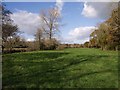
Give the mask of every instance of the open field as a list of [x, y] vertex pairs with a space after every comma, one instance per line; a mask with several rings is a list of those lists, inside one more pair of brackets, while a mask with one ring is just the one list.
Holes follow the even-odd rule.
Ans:
[[118, 53], [115, 51], [103, 51], [98, 49], [78, 48], [74, 48], [72, 49], [68, 49], [57, 51], [44, 51], [26, 52], [22, 53], [6, 54], [3, 55], [3, 87], [6, 88], [22, 87], [31, 88], [75, 88], [102, 88], [117, 88], [118, 86]]

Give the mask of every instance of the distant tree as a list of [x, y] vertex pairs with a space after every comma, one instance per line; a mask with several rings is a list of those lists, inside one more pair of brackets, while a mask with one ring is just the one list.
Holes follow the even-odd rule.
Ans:
[[120, 45], [120, 21], [118, 16], [120, 12], [120, 7], [118, 4], [118, 8], [113, 10], [111, 16], [106, 22], [109, 26], [109, 36], [108, 41], [109, 39], [109, 45], [111, 45], [111, 47], [109, 48], [114, 49], [118, 50], [116, 49], [118, 49], [118, 45]]
[[85, 48], [88, 48], [89, 46], [89, 42], [85, 42], [84, 45]]
[[44, 49], [48, 50], [52, 50], [57, 49], [57, 48], [59, 45], [58, 39], [57, 41], [55, 38], [50, 39], [52, 40], [46, 39], [45, 38], [44, 45], [45, 45]]
[[109, 19], [108, 19], [104, 22], [99, 25], [97, 30], [93, 31], [90, 36], [91, 37], [90, 42], [92, 45], [96, 43], [96, 45], [100, 46], [102, 49], [103, 50], [118, 50], [118, 46], [120, 45], [120, 22], [118, 16], [119, 10], [118, 8], [120, 8], [120, 7], [119, 5], [117, 9], [115, 9], [113, 10], [111, 15]]
[[26, 48], [27, 47], [26, 40], [19, 37], [20, 36], [14, 36], [16, 37], [12, 38], [13, 42], [12, 40], [13, 44], [13, 46], [11, 47], [16, 48]]
[[39, 50], [42, 49], [43, 49], [43, 38], [44, 40], [43, 34], [43, 30], [40, 28], [39, 28], [36, 33], [35, 36], [36, 44], [36, 48], [37, 46]]
[[35, 42], [33, 41], [26, 41], [27, 47], [27, 51], [33, 51], [37, 50], [36, 47]]
[[2, 36], [3, 42], [6, 42], [8, 38], [10, 38], [16, 35], [18, 31], [18, 29], [16, 25], [15, 26], [10, 24], [3, 24], [2, 27]]
[[10, 14], [13, 14], [8, 10], [6, 9], [4, 4], [1, 6], [2, 10], [2, 37], [3, 41], [6, 41], [8, 37], [11, 37], [17, 34], [15, 33], [18, 32], [18, 29], [16, 25], [13, 25], [13, 22], [11, 18], [10, 19]]
[[0, 53], [2, 49], [2, 5], [0, 5]]
[[41, 29], [45, 32], [49, 39], [50, 41], [56, 33], [57, 31], [58, 33], [60, 25], [61, 17], [59, 11], [57, 8], [53, 8], [48, 10], [44, 10], [40, 13], [41, 23]]
[[10, 51], [9, 52], [15, 49], [16, 48], [27, 48], [27, 45], [25, 40], [20, 38], [19, 36], [15, 36], [11, 38], [7, 38], [9, 39], [4, 43], [4, 48], [5, 46], [6, 50]]
[[2, 36], [3, 48], [4, 50], [4, 45], [7, 41], [8, 44], [9, 40], [11, 40], [16, 34], [17, 36], [18, 28], [17, 26], [13, 24], [13, 20], [10, 18], [10, 14], [12, 14], [10, 10], [6, 9], [5, 4], [1, 4], [0, 7], [2, 10], [2, 12], [0, 12], [2, 15]]
[[97, 43], [101, 46], [102, 50], [104, 50], [108, 49], [108, 42], [109, 30], [108, 25], [105, 23], [101, 23], [103, 24], [100, 24], [98, 28], [99, 28], [97, 32]]
[[38, 46], [39, 50], [42, 49], [56, 49], [58, 45], [58, 43], [57, 38], [56, 40], [54, 36], [57, 35], [58, 31], [59, 33], [59, 29], [61, 25], [60, 26], [61, 18], [61, 17], [58, 9], [56, 8], [52, 8], [47, 10], [42, 10], [40, 14], [41, 22], [41, 24], [35, 35], [36, 42], [36, 46]]
[[2, 16], [2, 24], [5, 24], [13, 22], [12, 21], [10, 17], [10, 13], [11, 14], [13, 13], [5, 7], [7, 6], [3, 3], [1, 4], [0, 5], [0, 9], [3, 11], [0, 12]]
[[92, 49], [92, 47], [97, 48], [99, 47], [98, 43], [97, 39], [98, 41], [97, 34], [98, 29], [95, 29], [90, 35], [90, 40], [89, 45]]

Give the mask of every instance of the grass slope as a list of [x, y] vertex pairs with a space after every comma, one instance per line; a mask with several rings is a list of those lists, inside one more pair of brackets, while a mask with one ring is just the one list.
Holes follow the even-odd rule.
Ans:
[[60, 51], [45, 51], [29, 52], [21, 53], [7, 54], [3, 55], [3, 87], [6, 88], [17, 88], [21, 87], [26, 88], [74, 88], [117, 88], [118, 86], [118, 57], [117, 52], [113, 51], [104, 51], [97, 49], [92, 49], [84, 48], [78, 49], [80, 48], [76, 48], [74, 49], [67, 49]]

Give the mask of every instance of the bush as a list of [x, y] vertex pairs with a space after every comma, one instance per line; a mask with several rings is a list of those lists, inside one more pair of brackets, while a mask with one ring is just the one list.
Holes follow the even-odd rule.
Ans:
[[59, 44], [59, 42], [55, 39], [50, 39], [52, 40], [47, 39], [47, 41], [46, 39], [44, 43], [45, 47], [44, 49], [47, 50], [53, 50], [57, 49], [57, 48]]
[[64, 45], [58, 45], [57, 50], [62, 50], [66, 47]]

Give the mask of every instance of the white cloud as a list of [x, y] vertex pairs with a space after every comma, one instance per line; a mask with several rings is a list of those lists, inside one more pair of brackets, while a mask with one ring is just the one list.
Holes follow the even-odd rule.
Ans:
[[112, 10], [117, 7], [118, 3], [116, 2], [85, 2], [84, 5], [84, 7], [81, 14], [85, 16], [86, 17], [94, 18], [97, 17], [104, 19], [109, 17], [111, 13]]
[[29, 39], [26, 40], [28, 41], [34, 41], [34, 39], [33, 38], [29, 38]]
[[86, 17], [97, 17], [97, 13], [98, 14], [96, 10], [95, 11], [95, 7], [94, 9], [91, 5], [87, 5], [87, 3], [84, 3], [84, 7], [82, 13], [80, 13]]
[[40, 18], [38, 14], [32, 13], [27, 11], [17, 10], [17, 12], [13, 13], [11, 16], [11, 17], [14, 21], [15, 24], [17, 24], [20, 31], [24, 33], [22, 34], [26, 34], [24, 35], [26, 39], [30, 39], [28, 38], [29, 36], [32, 37], [34, 35], [37, 30], [38, 26], [39, 28], [40, 22]]
[[73, 37], [75, 37], [77, 39], [83, 39], [87, 37], [89, 37], [90, 34], [93, 30], [94, 32], [95, 27], [94, 26], [91, 26], [87, 27], [81, 27], [75, 28], [75, 29], [70, 31], [69, 34], [70, 35]]
[[89, 37], [92, 32], [97, 28], [93, 26], [87, 26], [85, 27], [79, 27], [72, 30], [68, 33], [69, 36], [65, 38], [64, 37], [64, 42], [69, 43], [83, 43], [87, 41], [89, 41]]
[[61, 14], [61, 12], [63, 8], [63, 4], [64, 4], [62, 0], [56, 0], [56, 9], [57, 7], [59, 11]]

